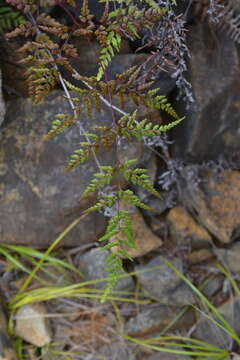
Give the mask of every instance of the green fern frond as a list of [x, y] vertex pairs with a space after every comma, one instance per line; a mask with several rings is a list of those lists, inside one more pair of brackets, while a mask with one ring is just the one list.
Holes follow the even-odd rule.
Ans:
[[[136, 248], [136, 244], [135, 244], [133, 227], [132, 223], [132, 219], [128, 211], [124, 210], [119, 210], [117, 214], [111, 218], [107, 227], [106, 232], [99, 240], [100, 242], [108, 240], [119, 233], [119, 234], [123, 235], [123, 239], [121, 238], [120, 238], [116, 240], [119, 244], [122, 243], [128, 248], [134, 249]], [[127, 255], [124, 251], [124, 256], [127, 256], [129, 259], [129, 255]], [[119, 248], [118, 251], [123, 251], [123, 250]]]
[[118, 135], [124, 137], [130, 141], [133, 136], [140, 140], [144, 137], [148, 137], [161, 135], [161, 133], [168, 131], [179, 124], [184, 118], [180, 118], [168, 124], [164, 125], [153, 124], [146, 119], [140, 120], [142, 121], [137, 121], [137, 109], [131, 114], [126, 114], [119, 119], [118, 124]]
[[112, 195], [106, 195], [95, 204], [91, 207], [85, 210], [84, 213], [91, 213], [96, 211], [100, 211], [106, 208], [110, 208], [115, 204], [118, 199], [118, 196], [114, 194]]
[[142, 202], [140, 201], [139, 197], [134, 194], [132, 190], [126, 189], [128, 190], [120, 190], [118, 193], [119, 199], [123, 200], [131, 204], [146, 210], [152, 210], [151, 208]]
[[177, 119], [179, 119], [179, 117], [176, 112], [172, 106], [168, 101], [166, 96], [162, 95], [156, 95], [159, 91], [161, 89], [157, 88], [156, 89], [150, 90], [148, 91], [147, 96], [148, 97], [147, 104], [149, 107], [164, 111], [174, 118]]
[[151, 182], [151, 180], [148, 174], [146, 169], [139, 168], [131, 169], [125, 165], [127, 164], [125, 162], [123, 165], [122, 163], [123, 169], [123, 174], [126, 180], [131, 182], [135, 185], [137, 185], [141, 187], [157, 197], [161, 199], [161, 197], [159, 193], [154, 187]]
[[73, 154], [71, 156], [68, 164], [65, 169], [65, 171], [69, 171], [75, 168], [81, 164], [89, 160], [90, 157], [93, 156], [94, 153], [98, 152], [99, 148], [99, 143], [97, 142], [92, 142], [88, 141], [90, 142], [82, 142], [80, 143], [81, 147], [80, 149], [75, 150]]
[[26, 20], [24, 16], [21, 12], [8, 5], [2, 0], [0, 2], [0, 34], [2, 34], [15, 28], [19, 26], [25, 22]]
[[50, 130], [47, 135], [44, 136], [44, 140], [48, 140], [64, 132], [65, 130], [70, 128], [76, 121], [76, 120], [73, 115], [65, 114], [58, 114], [57, 113], [56, 118], [52, 123], [52, 126]]
[[100, 64], [96, 78], [98, 82], [99, 81], [100, 81], [103, 75], [105, 70], [109, 64], [115, 54], [115, 53], [120, 51], [121, 41], [121, 36], [117, 33], [112, 30], [111, 29], [108, 33], [104, 42], [104, 46], [102, 48], [100, 52]]
[[100, 168], [102, 172], [101, 172], [94, 174], [94, 178], [87, 187], [81, 196], [81, 199], [87, 198], [90, 195], [96, 191], [101, 189], [106, 186], [110, 184], [113, 178], [116, 173], [116, 169], [114, 167], [110, 166], [101, 166]]
[[[104, 293], [102, 294], [100, 302], [102, 303], [106, 302], [106, 300], [117, 284], [121, 275], [122, 275], [124, 271], [123, 266], [123, 262], [121, 258], [117, 255], [113, 253], [109, 253], [106, 260], [106, 265], [107, 265], [106, 269], [108, 273], [107, 282], [107, 284], [104, 290]], [[107, 249], [103, 248], [101, 249], [105, 250]]]

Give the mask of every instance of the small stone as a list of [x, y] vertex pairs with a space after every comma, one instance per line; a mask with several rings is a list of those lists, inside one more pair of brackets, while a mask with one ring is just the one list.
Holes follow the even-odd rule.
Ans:
[[[193, 337], [204, 341], [212, 345], [214, 345], [227, 350], [231, 348], [233, 340], [229, 334], [228, 334], [222, 329], [215, 324], [215, 323], [205, 316], [203, 316], [198, 322], [194, 331], [192, 334]], [[240, 329], [240, 298], [233, 298], [223, 305], [218, 308], [218, 310], [224, 317], [239, 335]]]
[[228, 267], [230, 271], [236, 272], [240, 272], [240, 242], [238, 242], [234, 244], [228, 249], [217, 249], [215, 250], [217, 255], [219, 255], [225, 264], [227, 264]]
[[215, 276], [215, 277], [207, 279], [204, 282], [204, 286], [202, 290], [203, 294], [208, 298], [209, 298], [215, 295], [221, 289], [222, 289], [223, 284], [223, 280], [221, 276]]
[[[151, 260], [147, 265], [140, 265], [135, 267], [135, 271], [141, 271], [145, 270], [146, 272], [141, 273], [136, 275], [139, 282], [143, 289], [147, 292], [149, 296], [158, 301], [159, 303], [177, 306], [191, 304], [195, 302], [194, 297], [190, 289], [184, 281], [180, 279], [176, 272], [166, 265], [164, 261], [164, 257], [160, 255]], [[167, 259], [179, 270], [177, 271], [183, 272], [183, 265], [180, 259], [175, 257], [175, 258]], [[147, 271], [154, 267], [159, 267], [158, 270]]]
[[[142, 311], [134, 317], [132, 317], [126, 322], [124, 332], [132, 336], [141, 336], [158, 332], [164, 329], [168, 325], [172, 322], [175, 317], [177, 318], [181, 311], [181, 307], [176, 307], [156, 304], [154, 305], [149, 305], [148, 308]], [[175, 329], [179, 330], [184, 327], [184, 328], [188, 328], [193, 325], [194, 321], [193, 311], [188, 311], [178, 319], [175, 323], [171, 328], [171, 331]]]
[[52, 339], [52, 334], [49, 322], [45, 317], [47, 313], [45, 307], [41, 304], [28, 304], [30, 305], [25, 305], [18, 310], [16, 314], [16, 322], [15, 331], [16, 335], [20, 337], [26, 341], [38, 347], [44, 346], [50, 343]]
[[[137, 249], [133, 249], [127, 248], [123, 246], [123, 248], [130, 256], [134, 258], [142, 256], [162, 246], [162, 240], [152, 232], [145, 222], [139, 210], [135, 207], [128, 204], [124, 205], [123, 202], [119, 205], [126, 209], [130, 210], [131, 215], [134, 234], [134, 238], [136, 245]], [[125, 235], [120, 234], [110, 240], [114, 242], [117, 238], [121, 238]], [[111, 250], [115, 253], [117, 252], [117, 247], [113, 247]]]
[[[79, 269], [85, 276], [85, 281], [92, 280], [96, 280], [100, 279], [107, 278], [108, 274], [106, 270], [107, 265], [106, 263], [107, 257], [109, 253], [108, 251], [102, 251], [99, 249], [93, 249], [88, 252], [80, 257], [79, 262]], [[119, 291], [133, 291], [135, 286], [134, 287], [134, 282], [131, 276], [127, 277], [119, 280], [117, 285], [114, 290]], [[106, 285], [106, 282], [97, 282], [96, 284], [92, 284], [92, 287], [99, 289], [105, 289]]]
[[211, 241], [211, 237], [207, 231], [196, 222], [193, 218], [183, 206], [178, 206], [171, 209], [168, 214], [167, 219], [171, 236], [175, 241], [179, 243], [179, 242], [183, 243], [189, 241], [193, 248], [197, 248], [208, 247]]
[[238, 237], [240, 226], [240, 204], [239, 200], [240, 196], [240, 171], [223, 171], [217, 175], [211, 170], [206, 170], [201, 173], [202, 180], [197, 188], [191, 181], [188, 181], [184, 198], [184, 203], [190, 210], [195, 212], [197, 220], [212, 234], [221, 242], [228, 245]]
[[194, 251], [188, 256], [187, 257], [188, 262], [193, 265], [196, 264], [207, 261], [214, 257], [214, 256], [213, 252], [209, 249], [199, 249]]

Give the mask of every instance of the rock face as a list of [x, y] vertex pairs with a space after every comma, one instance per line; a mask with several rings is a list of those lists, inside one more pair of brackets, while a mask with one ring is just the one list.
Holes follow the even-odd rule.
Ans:
[[[79, 198], [92, 176], [98, 170], [93, 160], [86, 163], [69, 173], [64, 173], [64, 168], [70, 155], [78, 148], [81, 140], [80, 131], [77, 125], [69, 131], [48, 142], [43, 142], [42, 137], [46, 134], [55, 115], [59, 113], [69, 113], [69, 105], [62, 97], [63, 93], [59, 91], [53, 91], [43, 104], [38, 106], [33, 106], [30, 100], [24, 99], [13, 100], [9, 102], [5, 125], [2, 130], [0, 136], [0, 238], [2, 243], [30, 244], [37, 247], [45, 247], [49, 244], [75, 219], [80, 215], [82, 208], [90, 203], [80, 203]], [[88, 216], [78, 224], [64, 240], [62, 244], [69, 246], [78, 245], [95, 241], [103, 231], [105, 226], [105, 221], [102, 215], [97, 213]], [[142, 144], [133, 142], [130, 146], [124, 143], [121, 153], [122, 158], [137, 158], [144, 162], [149, 156], [149, 152], [145, 150]], [[85, 128], [90, 121], [91, 125], [106, 125], [112, 122], [111, 110], [105, 109], [100, 113], [93, 109], [93, 115], [89, 122], [86, 118], [86, 114], [82, 113], [82, 118], [87, 122]], [[99, 160], [102, 165], [116, 164], [116, 155], [113, 148], [111, 152], [99, 154]]]
[[187, 118], [176, 128], [174, 152], [178, 157], [182, 157], [187, 160], [198, 161], [209, 159], [214, 159], [221, 154], [228, 156], [234, 152], [239, 152], [240, 148], [240, 122], [239, 113], [240, 89], [240, 79], [239, 58], [236, 44], [232, 41], [222, 32], [214, 32], [206, 23], [196, 25], [189, 29], [189, 45], [191, 56], [189, 67], [189, 80], [192, 85], [194, 96], [196, 101], [191, 106], [186, 116], [185, 109], [181, 109], [181, 104], [177, 105]]
[[5, 103], [2, 95], [2, 77], [1, 68], [0, 71], [0, 127], [2, 123], [3, 123], [6, 111]]
[[30, 304], [24, 306], [17, 311], [16, 316], [16, 324], [15, 331], [16, 335], [20, 337], [26, 341], [38, 347], [41, 347], [50, 343], [52, 339], [51, 330], [48, 320], [44, 317], [46, 313], [45, 307], [41, 304]]
[[221, 242], [227, 244], [232, 242], [238, 237], [240, 228], [240, 205], [239, 201], [240, 195], [240, 172], [236, 171], [223, 171], [220, 175], [216, 176], [212, 170], [202, 172], [203, 180], [196, 188], [189, 182], [187, 185], [186, 193], [184, 197], [185, 205], [195, 214], [198, 221], [201, 224], [213, 235]]
[[[193, 295], [191, 291], [185, 283], [178, 277], [177, 273], [167, 266], [162, 256], [157, 256], [146, 265], [140, 265], [135, 267], [135, 271], [143, 271], [143, 270], [147, 271], [136, 275], [139, 282], [142, 287], [147, 293], [148, 295], [162, 304], [178, 306], [194, 303], [194, 299]], [[183, 272], [183, 265], [180, 259], [177, 258], [169, 259], [169, 260], [179, 271]], [[154, 270], [150, 271], [150, 269], [155, 267], [159, 267], [159, 269]]]

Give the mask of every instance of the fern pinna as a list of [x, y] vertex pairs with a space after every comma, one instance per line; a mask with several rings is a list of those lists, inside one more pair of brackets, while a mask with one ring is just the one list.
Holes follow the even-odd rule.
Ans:
[[[135, 158], [124, 161], [117, 156], [115, 166], [108, 166], [100, 163], [98, 159], [98, 151], [110, 151], [114, 145], [117, 149], [122, 139], [144, 141], [145, 137], [157, 136], [170, 129], [182, 121], [168, 102], [165, 96], [159, 95], [159, 89], [151, 89], [152, 81], [143, 83], [141, 74], [144, 69], [141, 65], [133, 67], [118, 75], [112, 80], [107, 79], [106, 70], [115, 54], [119, 52], [123, 38], [134, 40], [139, 38], [141, 32], [145, 29], [150, 30], [159, 19], [166, 13], [166, 9], [161, 7], [154, 0], [145, 0], [140, 2], [131, 0], [98, 0], [105, 5], [100, 21], [94, 21], [94, 15], [90, 13], [87, 0], [82, 1], [79, 16], [72, 19], [72, 23], [63, 24], [50, 15], [44, 14], [44, 7], [59, 4], [53, 0], [40, 0], [36, 2], [31, 0], [7, 0], [8, 3], [22, 11], [27, 21], [6, 35], [9, 38], [17, 36], [30, 37], [19, 50], [24, 55], [22, 62], [28, 65], [27, 73], [29, 88], [29, 94], [35, 104], [42, 102], [52, 89], [60, 85], [64, 91], [64, 99], [69, 102], [71, 112], [67, 114], [57, 114], [45, 139], [50, 139], [67, 130], [78, 122], [82, 139], [79, 148], [74, 151], [66, 167], [66, 171], [72, 170], [91, 158], [95, 160], [97, 171], [82, 195], [82, 199], [96, 194], [97, 202], [85, 210], [85, 214], [95, 211], [108, 212], [110, 219], [105, 233], [99, 240], [104, 243], [102, 249], [118, 248], [117, 252], [110, 252], [107, 263], [109, 274], [108, 283], [103, 298], [104, 302], [115, 285], [123, 269], [122, 258], [126, 257], [132, 260], [125, 249], [135, 247], [133, 228], [129, 211], [121, 207], [122, 202], [128, 203], [144, 209], [149, 209], [132, 190], [121, 188], [119, 178], [124, 178], [125, 182], [139, 186], [158, 197], [159, 193], [153, 186], [146, 170], [138, 167]], [[83, 37], [89, 40], [95, 39], [100, 45], [100, 64], [95, 76], [89, 77], [79, 73], [72, 65], [71, 58], [77, 58], [81, 55], [70, 41], [74, 37]], [[87, 132], [81, 120], [81, 114], [84, 107], [90, 118], [93, 107], [101, 109], [103, 105], [112, 109], [114, 114], [112, 126], [96, 126]], [[138, 109], [140, 105], [150, 109], [154, 108], [165, 112], [172, 117], [173, 121], [166, 125], [153, 124], [146, 119], [139, 120]], [[137, 109], [131, 113], [124, 111], [124, 105], [127, 97]], [[62, 71], [64, 67], [79, 83], [79, 87], [64, 77]], [[76, 6], [74, 0], [67, 0], [67, 8]], [[117, 106], [115, 102], [116, 98], [121, 105]], [[110, 3], [114, 3], [114, 8], [110, 7]]]

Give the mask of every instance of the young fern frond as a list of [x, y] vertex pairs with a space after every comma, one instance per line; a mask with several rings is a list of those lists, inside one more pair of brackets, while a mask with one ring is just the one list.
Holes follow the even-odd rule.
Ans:
[[100, 211], [106, 208], [110, 208], [117, 202], [118, 198], [119, 197], [115, 194], [110, 194], [112, 195], [104, 195], [102, 199], [101, 199], [95, 204], [89, 208], [84, 211], [84, 213], [91, 213], [96, 211]]
[[100, 52], [100, 64], [96, 78], [98, 82], [99, 81], [100, 81], [104, 74], [105, 69], [107, 68], [109, 64], [113, 57], [114, 57], [115, 53], [120, 51], [121, 41], [121, 37], [117, 32], [116, 34], [113, 30], [109, 31], [104, 42], [104, 48], [103, 46]]
[[[66, 165], [65, 171], [69, 171], [84, 163], [89, 160], [90, 157], [93, 156], [94, 153], [98, 152], [99, 148], [99, 143], [96, 141], [90, 142], [90, 139], [89, 142], [80, 142], [81, 148], [74, 151], [74, 152], [71, 156], [67, 166]], [[95, 136], [95, 134], [92, 135]]]
[[96, 173], [95, 172], [94, 177], [81, 196], [81, 199], [84, 199], [91, 195], [93, 193], [101, 189], [110, 184], [113, 179], [114, 175], [116, 174], [116, 170], [114, 167], [110, 166], [101, 166], [100, 169], [103, 172]]
[[157, 197], [161, 199], [161, 197], [159, 193], [154, 187], [151, 182], [150, 176], [147, 174], [147, 170], [145, 169], [139, 168], [131, 169], [126, 163], [122, 164], [122, 168], [123, 174], [126, 180], [131, 182], [132, 184], [137, 185], [141, 187]]
[[[110, 294], [116, 286], [118, 282], [120, 277], [123, 273], [124, 269], [123, 268], [123, 262], [122, 260], [118, 255], [113, 253], [109, 253], [106, 260], [106, 269], [108, 273], [107, 282], [107, 284], [101, 297], [100, 303], [101, 302], [102, 303], [106, 302], [107, 299]], [[101, 250], [106, 250], [104, 246]]]
[[[107, 227], [106, 232], [98, 241], [107, 241], [114, 237], [115, 240], [106, 244], [106, 245], [102, 247], [102, 250], [108, 250], [113, 247], [116, 247], [117, 251], [114, 253], [109, 253], [107, 257], [107, 267], [106, 269], [109, 273], [107, 281], [107, 285], [101, 299], [102, 302], [105, 302], [108, 296], [116, 285], [120, 277], [123, 273], [123, 268], [122, 257], [126, 257], [131, 261], [134, 259], [119, 245], [125, 245], [127, 248], [136, 249], [136, 245], [134, 239], [134, 235], [131, 217], [128, 212], [124, 210], [120, 210], [117, 215], [113, 216], [109, 222]], [[119, 233], [120, 237], [117, 236]]]
[[52, 126], [47, 135], [46, 134], [43, 139], [48, 140], [64, 132], [65, 130], [70, 128], [76, 121], [76, 120], [73, 115], [65, 114], [58, 114], [57, 113], [56, 118], [52, 123]]
[[153, 108], [164, 111], [168, 114], [174, 118], [178, 120], [179, 118], [178, 114], [176, 112], [172, 106], [168, 101], [166, 96], [162, 95], [156, 95], [159, 91], [161, 89], [157, 88], [156, 89], [150, 90], [148, 91], [147, 96], [148, 96], [147, 105], [151, 108]]
[[23, 16], [21, 12], [8, 5], [2, 0], [0, 0], [0, 34], [2, 34], [15, 28], [26, 22], [26, 18]]
[[123, 200], [128, 203], [136, 206], [146, 210], [152, 210], [151, 208], [141, 201], [140, 200], [138, 196], [134, 194], [132, 190], [126, 189], [128, 190], [120, 190], [118, 193], [119, 199]]
[[146, 136], [150, 137], [151, 136], [157, 136], [162, 134], [162, 133], [170, 130], [181, 122], [185, 118], [180, 118], [168, 124], [164, 125], [153, 124], [146, 119], [140, 120], [142, 121], [137, 121], [137, 109], [131, 115], [127, 114], [120, 118], [118, 122], [118, 134], [124, 137], [130, 141], [133, 136], [140, 140]]

